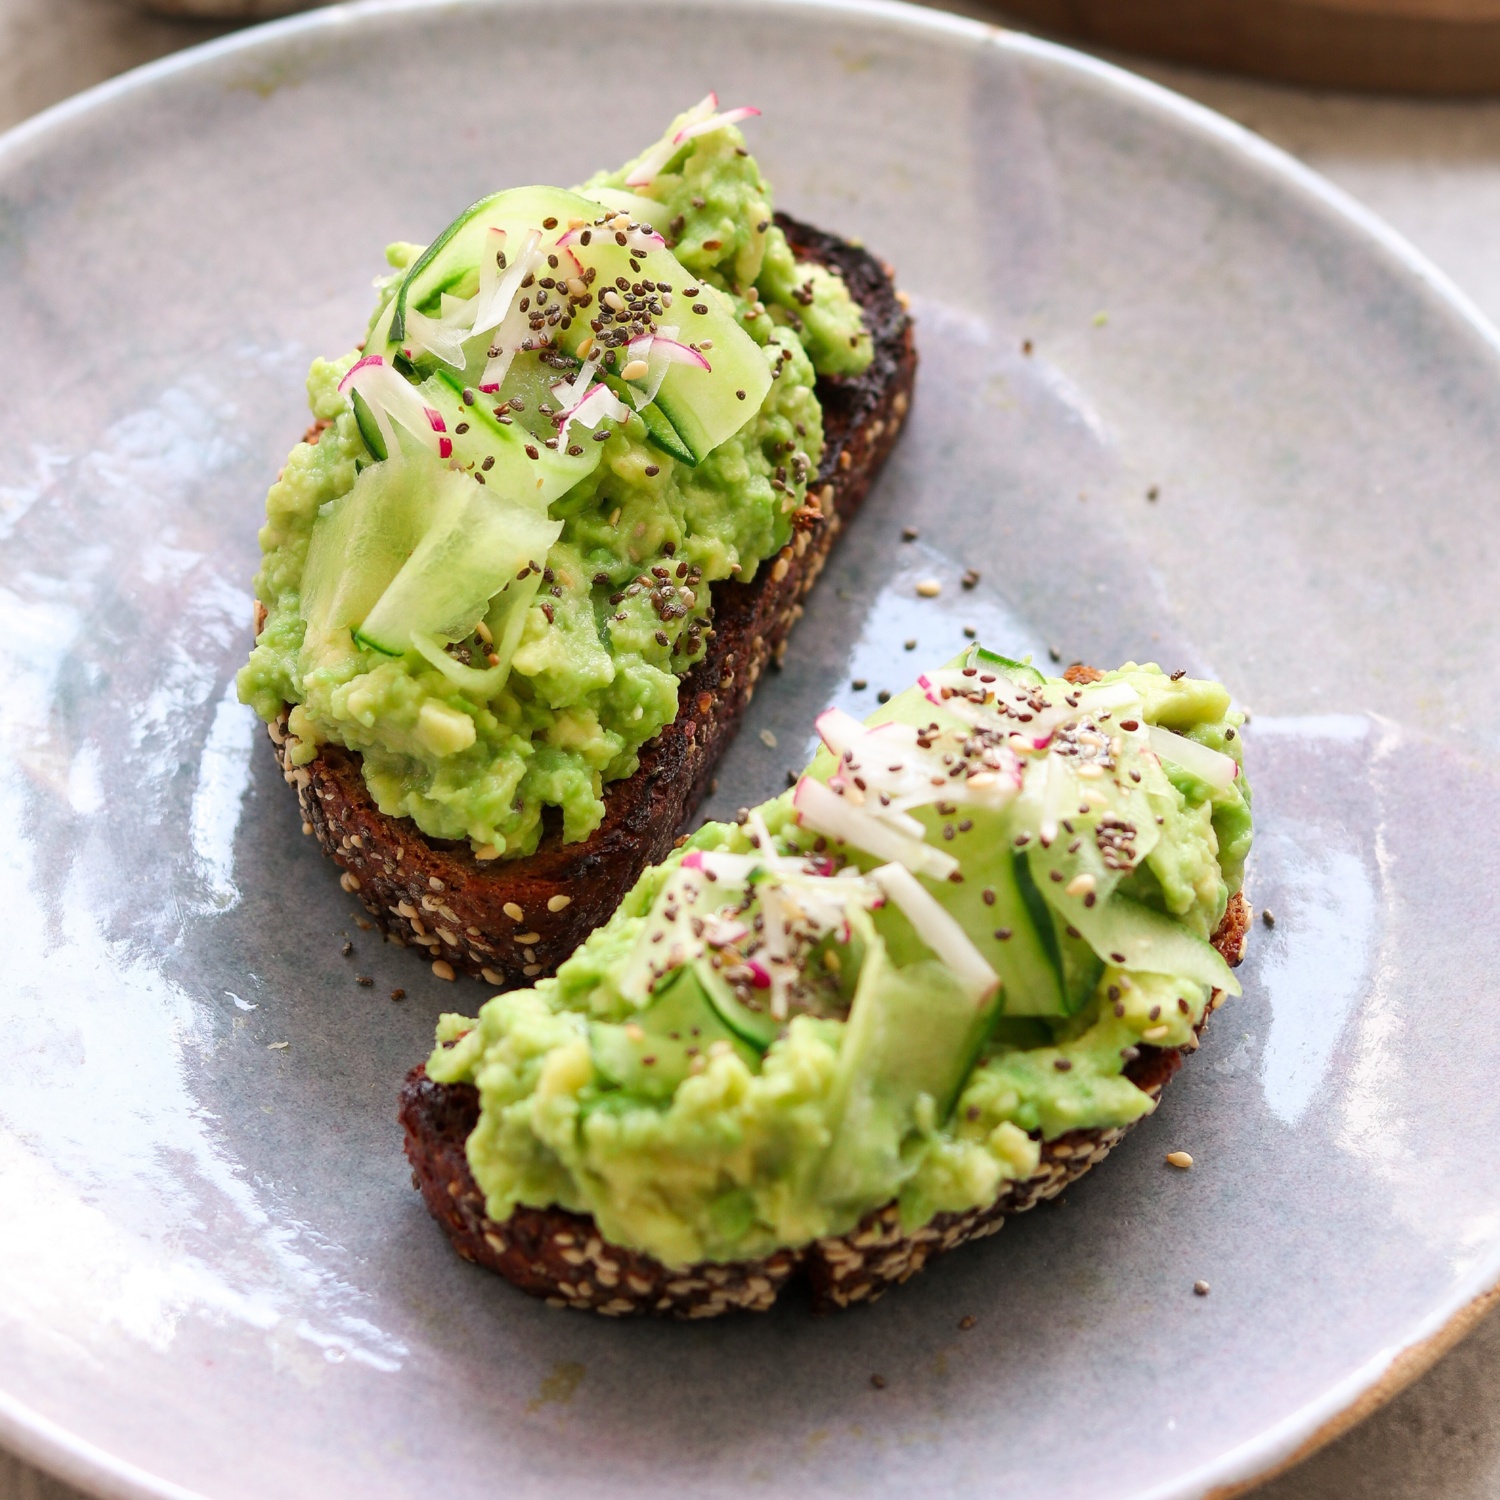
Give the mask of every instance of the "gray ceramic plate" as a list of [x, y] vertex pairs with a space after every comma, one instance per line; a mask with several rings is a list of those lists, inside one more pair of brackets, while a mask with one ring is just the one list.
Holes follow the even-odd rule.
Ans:
[[[1500, 1272], [1500, 1047], [1492, 953], [1500, 639], [1494, 607], [1500, 370], [1495, 339], [1431, 271], [1322, 184], [1232, 126], [1123, 74], [990, 29], [888, 5], [559, 0], [329, 10], [160, 65], [54, 112], [0, 144], [0, 317], [11, 353], [0, 417], [4, 985], [0, 992], [0, 1439], [105, 1494], [312, 1497], [799, 1494], [1187, 1498], [1262, 1473], [1415, 1366]], [[956, 648], [966, 622], [999, 647], [1110, 662], [1136, 656], [1223, 676], [1256, 712], [1250, 747], [1260, 825], [1252, 895], [1280, 919], [1255, 934], [1244, 999], [1227, 1007], [1161, 1108], [1100, 1173], [867, 1311], [815, 1322], [800, 1305], [713, 1326], [623, 1326], [549, 1310], [457, 1260], [409, 1187], [392, 1108], [439, 1010], [481, 1002], [360, 928], [229, 684], [246, 645], [261, 493], [306, 419], [299, 388], [310, 355], [350, 344], [386, 239], [427, 235], [484, 189], [537, 178], [567, 181], [624, 154], [708, 86], [766, 109], [753, 134], [785, 206], [890, 256], [916, 301], [924, 365], [910, 430], [722, 771], [722, 808], [778, 789], [826, 700], [854, 706]], [[1198, 1158], [1185, 1175], [1162, 1165], [1171, 1147]]]

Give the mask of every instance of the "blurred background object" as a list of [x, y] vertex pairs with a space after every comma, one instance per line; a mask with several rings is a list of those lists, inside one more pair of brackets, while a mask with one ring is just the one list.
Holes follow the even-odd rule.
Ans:
[[1083, 43], [1314, 86], [1436, 94], [1473, 94], [1500, 91], [1500, 0], [1003, 0], [1004, 9], [1016, 19]]
[[[1139, 55], [1313, 86], [1426, 94], [1475, 94], [1500, 92], [1500, 0], [1001, 0], [992, 8], [965, 3], [959, 8], [1001, 22], [1010, 20], [1094, 47], [1116, 48]], [[127, 0], [137, 10], [150, 16], [232, 22], [255, 21], [309, 8], [319, 0]]]
[[262, 20], [284, 15], [310, 7], [314, 0], [135, 0], [138, 9], [150, 15], [243, 22]]

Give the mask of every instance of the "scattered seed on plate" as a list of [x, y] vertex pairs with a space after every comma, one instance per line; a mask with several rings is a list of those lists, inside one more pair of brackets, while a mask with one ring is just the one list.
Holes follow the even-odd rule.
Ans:
[[393, 1002], [403, 1000], [406, 996], [406, 991], [402, 987], [398, 987], [391, 990], [390, 998]]
[[1265, 927], [1270, 928], [1274, 928], [1276, 921], [1274, 914], [1269, 908], [1262, 911], [1262, 921]]
[[348, 957], [352, 955], [354, 951], [353, 943], [347, 940], [342, 944], [341, 951], [343, 956]]
[[915, 591], [920, 597], [929, 598], [937, 597], [941, 592], [942, 586], [940, 580], [928, 578], [918, 582]]
[[769, 729], [763, 728], [759, 733], [759, 737], [763, 743], [769, 748], [776, 748], [778, 743], [776, 735]]
[[914, 527], [908, 526], [902, 529], [902, 541], [909, 542], [917, 540], [919, 535], [918, 529]]
[[882, 1375], [877, 1373], [870, 1376], [870, 1384], [876, 1389], [884, 1389], [887, 1384], [886, 1378]]
[[867, 680], [863, 678], [857, 678], [852, 681], [851, 687], [855, 691], [864, 691], [868, 685]]
[[1175, 1150], [1166, 1154], [1165, 1161], [1176, 1168], [1187, 1169], [1193, 1166], [1193, 1158], [1187, 1151]]
[[882, 704], [888, 702], [891, 697], [891, 693], [887, 690], [882, 689], [877, 694], [877, 701]]
[[372, 987], [374, 983], [372, 976], [360, 975], [356, 975], [356, 983], [362, 987]]
[[958, 1326], [961, 1331], [967, 1331], [976, 1326], [977, 1318], [973, 1315], [966, 1315], [960, 1319]]
[[1210, 1284], [1204, 1280], [1196, 1280], [1193, 1286], [1194, 1294], [1200, 1296], [1207, 1296], [1210, 1291]]
[[290, 1043], [287, 1041], [276, 1042], [268, 1045], [268, 1050], [284, 1050], [289, 1048]]

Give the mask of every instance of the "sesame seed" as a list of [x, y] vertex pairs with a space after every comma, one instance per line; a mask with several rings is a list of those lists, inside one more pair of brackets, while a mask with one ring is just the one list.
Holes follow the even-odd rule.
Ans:
[[506, 902], [502, 909], [505, 915], [514, 921], [519, 922], [523, 921], [525, 917], [524, 911], [516, 902]]
[[937, 597], [941, 592], [942, 587], [940, 581], [928, 578], [920, 581], [916, 586], [916, 592], [920, 597], [929, 598]]
[[444, 980], [453, 981], [456, 976], [452, 965], [445, 960], [438, 960], [432, 963], [432, 970], [435, 976]]
[[1187, 1151], [1175, 1150], [1166, 1154], [1166, 1162], [1176, 1168], [1185, 1170], [1193, 1166], [1193, 1158]]
[[559, 894], [548, 899], [547, 906], [549, 912], [557, 913], [565, 909], [570, 905], [572, 900], [570, 896]]

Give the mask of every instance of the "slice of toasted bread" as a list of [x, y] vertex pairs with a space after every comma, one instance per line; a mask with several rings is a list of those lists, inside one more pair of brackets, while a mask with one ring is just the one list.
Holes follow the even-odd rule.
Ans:
[[858, 509], [887, 458], [908, 411], [916, 365], [911, 321], [888, 269], [861, 248], [777, 214], [797, 258], [837, 269], [862, 308], [874, 342], [874, 360], [863, 376], [818, 381], [827, 446], [791, 543], [750, 582], [713, 585], [715, 634], [705, 655], [680, 683], [678, 718], [642, 750], [638, 771], [606, 788], [604, 822], [585, 840], [565, 845], [554, 827], [533, 855], [513, 861], [476, 862], [467, 843], [428, 839], [411, 821], [382, 814], [365, 786], [358, 755], [330, 743], [306, 766], [287, 763], [285, 715], [269, 728], [285, 778], [297, 790], [307, 830], [345, 872], [341, 878], [394, 940], [426, 950], [441, 975], [463, 970], [498, 985], [550, 973], [615, 907], [646, 866], [662, 859], [698, 804], [766, 665], [784, 654], [789, 633], [841, 527]]
[[[674, 1271], [651, 1257], [606, 1242], [590, 1218], [554, 1208], [518, 1208], [502, 1224], [489, 1219], [466, 1158], [465, 1144], [479, 1117], [478, 1093], [471, 1085], [439, 1085], [428, 1079], [421, 1064], [407, 1076], [399, 1111], [414, 1183], [462, 1257], [496, 1271], [523, 1290], [557, 1305], [589, 1309], [611, 1316], [643, 1314], [681, 1318], [711, 1317], [735, 1310], [766, 1311], [795, 1273], [808, 1278], [817, 1311], [829, 1311], [876, 1299], [888, 1288], [911, 1277], [936, 1255], [999, 1230], [1004, 1219], [1058, 1193], [1107, 1155], [1129, 1128], [1076, 1130], [1044, 1143], [1036, 1173], [1006, 1185], [995, 1203], [960, 1214], [942, 1214], [910, 1234], [903, 1232], [895, 1203], [876, 1210], [849, 1232], [753, 1261], [700, 1264]], [[1175, 1074], [1187, 1049], [1142, 1048], [1125, 1075], [1155, 1099]], [[1212, 943], [1230, 965], [1243, 959], [1251, 911], [1242, 893], [1233, 897]], [[1209, 1011], [1223, 998], [1215, 990]]]

